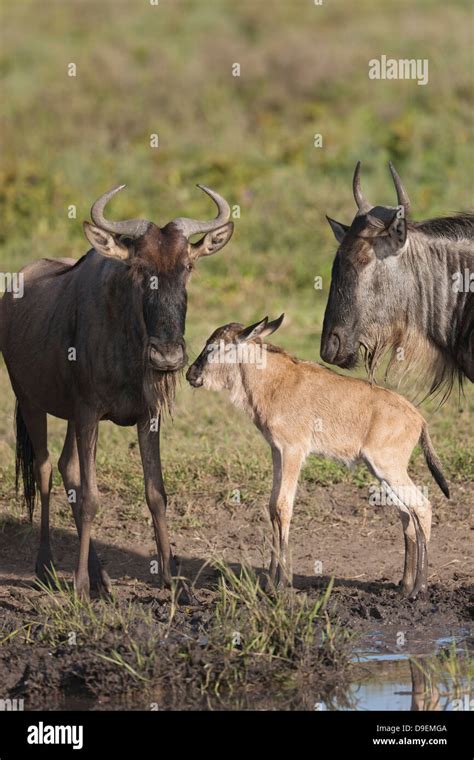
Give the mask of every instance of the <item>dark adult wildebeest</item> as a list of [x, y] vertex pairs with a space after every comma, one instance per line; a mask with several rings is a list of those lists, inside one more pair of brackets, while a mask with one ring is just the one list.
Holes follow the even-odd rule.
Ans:
[[[77, 261], [43, 259], [24, 267], [24, 297], [15, 299], [8, 292], [0, 302], [0, 343], [17, 400], [17, 477], [22, 474], [26, 501], [32, 516], [37, 486], [41, 497], [41, 540], [35, 571], [45, 580], [52, 565], [49, 535], [49, 499], [51, 484], [51, 467], [47, 447], [47, 413], [68, 420], [67, 437], [58, 465], [68, 494], [78, 497], [71, 500], [81, 548], [74, 582], [78, 593], [87, 597], [90, 577], [97, 586], [109, 591], [111, 582], [100, 564], [90, 539], [91, 527], [98, 503], [95, 460], [99, 420], [110, 420], [120, 425], [136, 425], [144, 473], [146, 500], [151, 511], [162, 577], [167, 586], [176, 572], [165, 519], [166, 499], [160, 460], [160, 414], [173, 400], [176, 372], [187, 363], [184, 337], [188, 279], [198, 257], [215, 253], [227, 243], [233, 232], [229, 205], [218, 193], [199, 185], [218, 205], [218, 216], [205, 222], [178, 217], [161, 228], [143, 219], [114, 222], [104, 219], [104, 207], [123, 185], [104, 193], [90, 210], [94, 225], [84, 222], [85, 235], [94, 248]], [[199, 242], [189, 243], [190, 236], [205, 233]]]
[[406, 372], [414, 362], [419, 362], [432, 393], [444, 386], [450, 391], [455, 379], [474, 381], [474, 214], [469, 213], [419, 222], [407, 221], [410, 205], [407, 194], [395, 169], [390, 162], [390, 168], [397, 193], [398, 207], [374, 206], [366, 200], [360, 188], [360, 161], [356, 167], [353, 180], [353, 189], [358, 211], [350, 227], [327, 217], [339, 245], [334, 262], [329, 297], [325, 313], [321, 343], [321, 356], [325, 362], [348, 368], [355, 366], [360, 346], [365, 349], [367, 366], [372, 379], [383, 355], [392, 352], [388, 369], [396, 364]]

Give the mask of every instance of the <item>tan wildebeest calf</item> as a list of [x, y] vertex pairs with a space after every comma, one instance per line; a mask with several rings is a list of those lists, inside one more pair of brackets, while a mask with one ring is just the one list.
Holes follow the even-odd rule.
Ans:
[[296, 359], [280, 348], [261, 341], [281, 326], [283, 316], [270, 323], [267, 318], [248, 327], [233, 322], [219, 328], [208, 339], [202, 352], [185, 375], [192, 386], [217, 390], [228, 389], [233, 404], [246, 411], [271, 446], [273, 461], [273, 487], [270, 502], [270, 512], [273, 536], [270, 577], [275, 584], [291, 580], [291, 571], [287, 560], [289, 529], [300, 470], [309, 453], [334, 458], [348, 465], [363, 460], [380, 482], [383, 490], [398, 509], [403, 524], [405, 540], [405, 566], [401, 585], [403, 592], [413, 598], [427, 585], [427, 544], [430, 538], [432, 505], [408, 476], [407, 467], [415, 445], [420, 441], [429, 469], [444, 494], [449, 497], [448, 487], [429, 437], [426, 421], [410, 402], [393, 392], [360, 379], [340, 375], [316, 363]]

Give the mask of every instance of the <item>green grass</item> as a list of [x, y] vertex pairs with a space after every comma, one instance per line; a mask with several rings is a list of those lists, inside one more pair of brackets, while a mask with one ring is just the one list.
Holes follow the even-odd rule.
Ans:
[[[221, 699], [234, 706], [239, 693], [268, 694], [269, 688], [274, 698], [302, 699], [302, 692], [309, 691], [312, 699], [344, 700], [354, 637], [339, 626], [327, 607], [332, 589], [332, 581], [320, 597], [312, 600], [289, 589], [268, 594], [264, 592], [255, 573], [245, 566], [237, 573], [217, 558], [212, 564], [220, 574], [210, 613], [198, 630], [183, 627], [183, 618], [192, 616], [177, 605], [177, 596], [174, 592], [165, 609], [141, 603], [138, 598], [82, 600], [54, 571], [50, 586], [38, 582], [39, 591], [29, 594], [23, 625], [12, 631], [10, 623], [0, 630], [0, 646], [20, 642], [31, 647], [47, 647], [58, 661], [74, 652], [75, 675], [86, 684], [90, 693], [100, 692], [101, 680], [94, 680], [94, 662], [120, 674], [123, 698], [133, 699], [162, 690], [167, 699], [177, 699], [181, 708], [189, 703], [195, 708], [197, 699], [207, 700], [217, 708]], [[330, 671], [333, 678], [325, 679]]]
[[115, 599], [83, 600], [76, 595], [72, 585], [60, 579], [53, 569], [51, 582], [47, 584], [36, 580], [35, 585], [42, 593], [31, 595], [29, 617], [23, 627], [0, 639], [0, 646], [15, 635], [20, 635], [26, 643], [42, 643], [55, 647], [63, 645], [79, 647], [101, 642], [109, 631], [113, 631], [125, 641], [131, 636], [131, 630], [139, 621], [151, 629], [153, 620], [150, 609], [139, 608], [131, 602], [120, 603]]
[[450, 646], [444, 649], [434, 656], [422, 658], [412, 658], [413, 663], [423, 676], [427, 695], [433, 692], [434, 688], [438, 690], [442, 696], [447, 696], [453, 703], [453, 709], [462, 710], [472, 710], [474, 671], [474, 660], [467, 647], [460, 649], [454, 641]]
[[[320, 335], [335, 244], [324, 214], [349, 222], [355, 214], [350, 182], [356, 159], [363, 160], [363, 189], [374, 202], [391, 203], [395, 197], [386, 162], [393, 159], [410, 194], [416, 219], [472, 207], [472, 109], [471, 10], [469, 2], [391, 0], [382, 4], [363, 0], [354, 8], [332, 2], [316, 8], [311, 2], [225, 0], [161, 2], [156, 8], [143, 1], [51, 0], [44, 2], [3, 3], [0, 71], [4, 77], [0, 177], [0, 270], [11, 271], [40, 256], [82, 256], [87, 245], [80, 228], [94, 198], [114, 184], [125, 181], [129, 188], [113, 202], [113, 216], [144, 216], [162, 224], [178, 214], [208, 216], [212, 205], [195, 186], [196, 181], [213, 186], [241, 207], [233, 239], [224, 251], [200, 263], [190, 282], [187, 327], [188, 351], [193, 360], [215, 326], [234, 320], [246, 322], [285, 311], [287, 317], [276, 341], [300, 357], [318, 360]], [[184, 501], [205, 493], [225, 504], [235, 488], [247, 506], [269, 492], [270, 453], [258, 434], [222, 396], [190, 389], [183, 380], [178, 393], [174, 422], [165, 422], [163, 454], [167, 489]], [[104, 423], [97, 457], [100, 489], [120, 494], [129, 514], [140, 515], [143, 487], [134, 431]], [[473, 472], [472, 389], [468, 387], [462, 413], [454, 396], [440, 411], [424, 404], [435, 444], [450, 479], [470, 480]], [[430, 84], [424, 88], [408, 81], [368, 82], [368, 60], [383, 53], [395, 57], [429, 57]], [[13, 499], [13, 400], [4, 366], [0, 363], [0, 489]], [[342, 481], [364, 484], [367, 476], [360, 470], [350, 474], [337, 464], [310, 459], [302, 475], [305, 482], [326, 485]], [[60, 454], [65, 424], [50, 419], [50, 449], [55, 460]], [[323, 133], [324, 148], [313, 148], [314, 133]], [[159, 133], [160, 148], [150, 149], [149, 135]], [[233, 62], [241, 63], [241, 78], [230, 75]], [[313, 289], [314, 276], [323, 276], [323, 291]], [[77, 77], [66, 76], [69, 62], [77, 65]], [[68, 205], [77, 205], [77, 219], [68, 219]], [[425, 479], [426, 470], [419, 454], [415, 465]], [[184, 504], [183, 520], [197, 520]]]
[[263, 591], [259, 580], [253, 571], [244, 565], [237, 574], [221, 561], [215, 560], [213, 564], [220, 573], [215, 611], [208, 630], [208, 650], [211, 655], [202, 691], [217, 695], [226, 690], [231, 690], [269, 678], [268, 687], [273, 682], [272, 689], [288, 693], [292, 690], [318, 684], [323, 669], [327, 668], [341, 675], [341, 692], [348, 672], [352, 635], [340, 627], [328, 613], [326, 608], [331, 594], [332, 581], [317, 600], [308, 600], [305, 595], [297, 595], [291, 589], [269, 593]]

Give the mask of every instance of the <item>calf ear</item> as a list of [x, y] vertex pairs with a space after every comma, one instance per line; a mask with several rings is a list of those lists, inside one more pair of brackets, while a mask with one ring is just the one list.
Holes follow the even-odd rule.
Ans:
[[263, 320], [243, 329], [238, 336], [239, 341], [247, 341], [257, 337], [265, 338], [275, 332], [281, 325], [285, 316], [283, 312], [280, 317], [268, 323], [268, 317], [265, 317]]
[[260, 337], [264, 338], [270, 335], [279, 329], [284, 319], [284, 312], [278, 318], [268, 323], [260, 333]]
[[201, 240], [196, 243], [192, 244], [192, 250], [194, 258], [211, 255], [223, 248], [231, 238], [234, 227], [234, 222], [229, 222], [224, 225], [206, 234]]
[[343, 224], [338, 222], [327, 216], [326, 215], [327, 220], [330, 225], [337, 242], [341, 243], [345, 235], [349, 228], [349, 226]]
[[105, 231], [98, 227], [93, 225], [86, 221], [83, 222], [84, 234], [95, 250], [105, 256], [115, 258], [120, 260], [127, 261], [130, 257], [129, 249], [122, 243], [118, 242], [114, 235]]
[[264, 319], [249, 326], [245, 328], [238, 333], [238, 341], [242, 342], [251, 340], [261, 335], [263, 330], [267, 327], [268, 323], [268, 318], [267, 315]]

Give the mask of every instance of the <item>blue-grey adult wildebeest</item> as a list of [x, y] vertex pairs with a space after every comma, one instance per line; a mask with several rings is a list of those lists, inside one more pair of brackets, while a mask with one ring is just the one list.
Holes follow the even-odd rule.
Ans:
[[[41, 498], [41, 538], [35, 572], [45, 580], [52, 565], [49, 531], [49, 500], [51, 485], [51, 466], [47, 446], [47, 414], [68, 420], [67, 437], [58, 465], [68, 494], [78, 495], [72, 507], [81, 543], [74, 585], [80, 595], [88, 596], [90, 580], [101, 589], [110, 590], [110, 581], [90, 541], [92, 523], [98, 507], [95, 461], [99, 422], [108, 419], [120, 425], [136, 425], [144, 474], [146, 499], [151, 512], [163, 582], [169, 586], [176, 571], [166, 524], [166, 498], [160, 459], [160, 414], [173, 400], [176, 372], [186, 364], [184, 333], [187, 302], [186, 285], [197, 258], [215, 253], [227, 243], [233, 233], [229, 204], [217, 193], [200, 185], [218, 206], [218, 216], [209, 222], [177, 217], [162, 228], [147, 220], [109, 221], [103, 216], [106, 204], [123, 186], [116, 187], [100, 197], [91, 208], [92, 224], [84, 222], [85, 235], [93, 247], [79, 261], [42, 259], [24, 267], [24, 297], [15, 299], [8, 292], [0, 302], [0, 343], [17, 401], [17, 478], [22, 475], [26, 502], [32, 516], [37, 487]], [[190, 236], [203, 233], [199, 242], [189, 243]]]
[[384, 354], [391, 353], [390, 368], [396, 365], [405, 372], [417, 361], [432, 393], [444, 386], [448, 394], [456, 379], [474, 381], [474, 214], [466, 213], [419, 222], [408, 221], [410, 202], [399, 176], [390, 162], [390, 168], [397, 193], [398, 206], [374, 206], [366, 200], [361, 190], [359, 161], [354, 174], [352, 190], [359, 210], [350, 226], [328, 219], [339, 245], [334, 262], [329, 297], [325, 313], [321, 343], [321, 356], [325, 362], [348, 368], [355, 366], [360, 347], [366, 350], [366, 361], [372, 379]]

